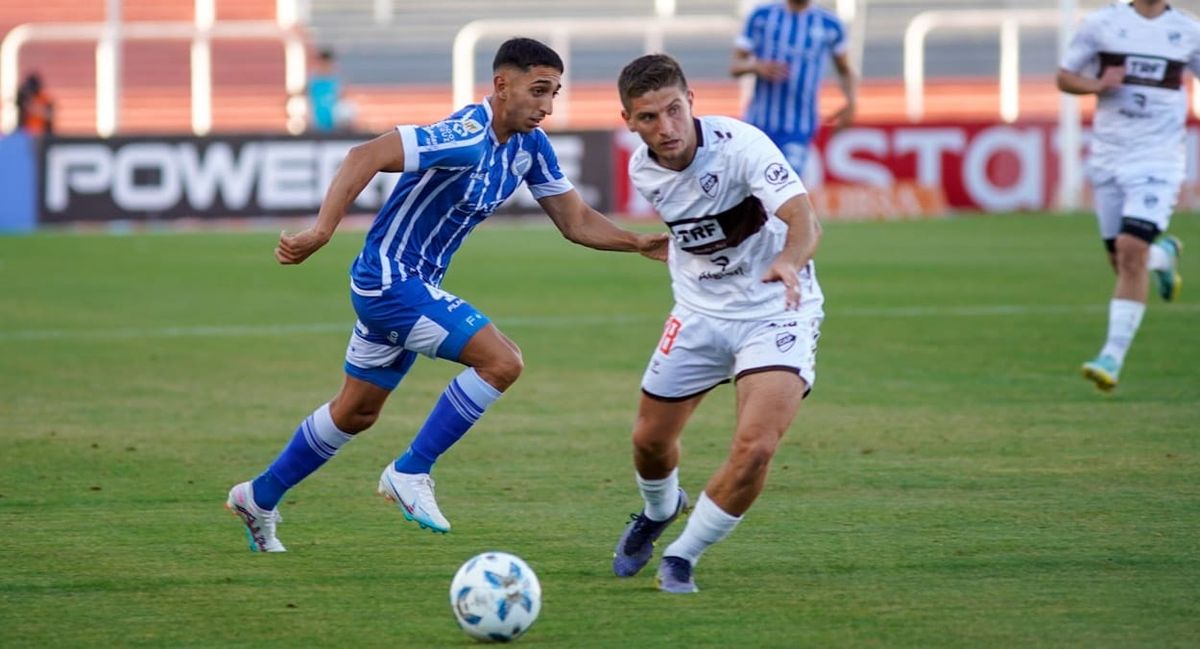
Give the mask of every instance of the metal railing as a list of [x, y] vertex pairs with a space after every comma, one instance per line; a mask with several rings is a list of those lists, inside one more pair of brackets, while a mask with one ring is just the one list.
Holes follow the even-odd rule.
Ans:
[[951, 28], [969, 31], [999, 31], [1000, 64], [999, 68], [1000, 101], [999, 114], [1006, 123], [1013, 123], [1019, 116], [1019, 43], [1021, 27], [1058, 28], [1062, 21], [1062, 12], [1058, 9], [1032, 10], [998, 10], [951, 10], [922, 12], [913, 17], [905, 29], [903, 47], [903, 59], [906, 113], [909, 120], [918, 121], [924, 116], [925, 46], [929, 33], [938, 28]]
[[[641, 35], [645, 52], [662, 51], [666, 36], [722, 36], [730, 45], [741, 24], [731, 15], [698, 15], [690, 16], [618, 18], [610, 19], [583, 18], [575, 19], [515, 19], [481, 20], [468, 23], [456, 35], [453, 46], [452, 63], [453, 109], [475, 101], [475, 55], [478, 42], [484, 37], [509, 36], [515, 33], [546, 39], [548, 45], [558, 51], [566, 69], [570, 70], [571, 43], [573, 38], [603, 38], [626, 37]], [[569, 84], [562, 89], [555, 104], [556, 118], [562, 124], [569, 124]]]
[[[18, 62], [21, 48], [30, 42], [59, 41], [96, 41], [96, 132], [104, 138], [113, 135], [119, 127], [119, 68], [117, 61], [121, 44], [127, 40], [161, 40], [168, 39], [191, 40], [191, 100], [192, 130], [197, 135], [206, 135], [212, 127], [212, 86], [210, 48], [212, 39], [270, 39], [282, 42], [285, 54], [285, 88], [290, 98], [302, 95], [306, 84], [306, 52], [302, 35], [295, 29], [281, 27], [277, 21], [252, 21], [188, 22], [182, 21], [109, 23], [26, 23], [13, 28], [0, 44], [0, 131], [12, 131], [17, 125], [16, 99], [18, 80]], [[303, 127], [304, 104], [288, 101], [288, 130], [293, 130], [298, 122]]]

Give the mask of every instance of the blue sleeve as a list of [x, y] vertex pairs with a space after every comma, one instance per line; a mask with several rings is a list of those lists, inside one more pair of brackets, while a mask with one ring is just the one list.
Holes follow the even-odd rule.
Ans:
[[404, 125], [396, 127], [401, 137], [404, 150], [404, 171], [409, 172], [437, 168], [460, 168], [473, 167], [478, 163], [487, 139], [486, 126], [471, 113], [453, 115], [448, 119], [426, 126]]
[[568, 180], [560, 169], [556, 155], [548, 137], [540, 128], [532, 132], [533, 144], [530, 153], [531, 157], [529, 169], [525, 173], [524, 178], [533, 196], [538, 199], [565, 193], [573, 188], [573, 184]]
[[835, 56], [847, 52], [848, 45], [845, 26], [840, 20], [832, 19], [830, 24], [832, 35], [830, 42], [830, 49]]
[[741, 33], [735, 40], [735, 46], [740, 49], [751, 52], [757, 56], [760, 55], [760, 47], [762, 36], [765, 7], [760, 7], [751, 12], [747, 18]]

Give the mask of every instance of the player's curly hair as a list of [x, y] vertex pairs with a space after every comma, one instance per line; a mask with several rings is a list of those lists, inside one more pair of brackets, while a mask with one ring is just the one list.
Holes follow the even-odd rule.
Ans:
[[515, 67], [526, 73], [530, 68], [537, 66], [551, 67], [562, 73], [565, 69], [561, 58], [552, 48], [534, 39], [522, 37], [514, 37], [504, 42], [497, 51], [493, 61], [493, 73], [506, 66]]
[[648, 54], [635, 59], [624, 67], [618, 79], [618, 88], [623, 107], [628, 110], [631, 100], [652, 91], [672, 86], [676, 86], [687, 92], [688, 84], [680, 64], [671, 56], [664, 54]]

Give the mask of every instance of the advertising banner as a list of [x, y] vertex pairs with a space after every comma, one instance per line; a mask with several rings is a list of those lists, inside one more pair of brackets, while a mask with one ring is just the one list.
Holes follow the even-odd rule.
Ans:
[[[47, 138], [42, 150], [39, 198], [40, 223], [100, 221], [122, 219], [148, 221], [194, 218], [315, 215], [328, 185], [349, 148], [372, 136], [351, 135], [336, 137], [244, 136], [185, 137]], [[550, 135], [561, 167], [587, 201], [603, 211], [610, 208], [611, 136], [606, 132], [563, 132]], [[373, 213], [385, 202], [399, 174], [378, 174], [354, 202], [356, 211]], [[502, 209], [506, 213], [528, 213], [538, 208], [525, 188]]]
[[[820, 135], [802, 176], [822, 217], [882, 219], [933, 216], [953, 211], [981, 212], [1041, 211], [1054, 209], [1057, 196], [1058, 164], [1057, 123], [1000, 124], [980, 123], [885, 124], [852, 127], [835, 133], [827, 130]], [[640, 140], [628, 132], [616, 134], [614, 167], [617, 210], [637, 215], [651, 215], [649, 205], [630, 187], [624, 168]], [[1180, 210], [1200, 207], [1196, 161], [1200, 147], [1200, 130], [1193, 124], [1186, 133], [1187, 173], [1180, 199]]]

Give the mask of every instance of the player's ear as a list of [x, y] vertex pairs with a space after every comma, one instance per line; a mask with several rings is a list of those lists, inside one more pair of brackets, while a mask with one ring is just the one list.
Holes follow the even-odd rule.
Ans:
[[508, 79], [503, 70], [501, 70], [496, 72], [493, 78], [494, 93], [499, 100], [507, 100], [508, 84]]
[[694, 94], [690, 87], [687, 91], [686, 96], [689, 109], [689, 113], [693, 112]]

